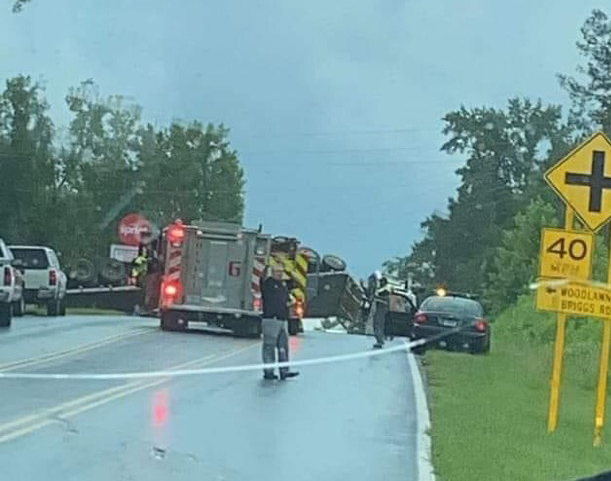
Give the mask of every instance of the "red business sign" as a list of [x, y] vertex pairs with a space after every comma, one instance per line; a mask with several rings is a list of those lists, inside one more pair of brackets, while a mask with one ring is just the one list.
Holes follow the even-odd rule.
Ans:
[[134, 246], [137, 246], [144, 241], [145, 243], [152, 232], [152, 226], [149, 220], [137, 213], [132, 213], [123, 217], [119, 223], [118, 228], [118, 233], [121, 243]]

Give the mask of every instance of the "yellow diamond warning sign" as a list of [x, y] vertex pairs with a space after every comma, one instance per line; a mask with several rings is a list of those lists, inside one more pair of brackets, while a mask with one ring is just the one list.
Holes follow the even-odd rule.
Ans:
[[548, 170], [545, 175], [546, 180], [567, 205], [574, 210], [587, 226], [591, 230], [595, 231], [608, 221], [611, 216], [611, 141], [602, 133], [597, 133]]
[[557, 229], [544, 228], [541, 235], [540, 268], [539, 275], [542, 277], [586, 280], [590, 277], [592, 258], [593, 234], [584, 232], [575, 232]]
[[611, 318], [611, 286], [594, 286], [576, 282], [566, 282], [555, 280], [541, 281], [537, 289], [537, 309], [546, 310], [568, 314], [583, 316], [588, 316], [602, 318]]

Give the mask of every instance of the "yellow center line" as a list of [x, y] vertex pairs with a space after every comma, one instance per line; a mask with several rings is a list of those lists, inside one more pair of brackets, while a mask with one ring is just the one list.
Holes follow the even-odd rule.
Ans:
[[11, 371], [22, 368], [43, 364], [60, 359], [83, 353], [112, 344], [119, 341], [149, 333], [155, 331], [150, 331], [138, 329], [134, 329], [120, 334], [111, 336], [92, 343], [85, 344], [62, 351], [58, 351], [33, 357], [5, 363], [0, 365], [0, 371]]
[[[0, 425], [0, 439], [0, 443], [4, 443], [38, 430], [57, 422], [57, 418], [65, 419], [73, 417], [79, 414], [146, 389], [168, 382], [170, 377], [149, 381], [134, 381], [123, 385], [100, 391], [45, 409], [35, 414], [29, 415]], [[230, 351], [226, 354], [206, 356], [164, 369], [169, 371], [183, 369], [194, 365], [204, 366], [218, 362], [241, 353], [260, 344], [256, 342], [244, 347]]]
[[[0, 434], [15, 427], [55, 415], [63, 410], [97, 400], [99, 398], [112, 395], [118, 392], [133, 388], [135, 386], [142, 383], [142, 381], [132, 381], [132, 382], [113, 387], [103, 390], [91, 393], [55, 406], [50, 408], [46, 408], [36, 413], [22, 417], [6, 423], [0, 424]], [[168, 370], [182, 369], [194, 365], [198, 363], [215, 357], [215, 355], [210, 355], [168, 368]]]

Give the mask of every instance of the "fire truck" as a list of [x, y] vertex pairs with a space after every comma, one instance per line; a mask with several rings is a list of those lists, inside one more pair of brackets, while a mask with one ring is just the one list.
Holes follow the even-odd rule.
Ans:
[[277, 236], [272, 239], [269, 261], [270, 266], [280, 264], [284, 270], [284, 279], [287, 283], [289, 287], [291, 304], [289, 310], [289, 315], [288, 330], [290, 335], [295, 335], [303, 331], [303, 325], [302, 320], [306, 311], [306, 304], [307, 282], [308, 260], [306, 253], [299, 249], [300, 242], [295, 238], [290, 238], [281, 236]]
[[195, 221], [188, 225], [176, 221], [162, 231], [158, 254], [162, 268], [162, 275], [159, 302], [159, 312], [162, 330], [185, 330], [190, 324], [227, 329], [242, 337], [258, 337], [261, 332], [262, 303], [260, 282], [270, 252], [271, 238], [259, 230], [250, 230], [231, 223]]

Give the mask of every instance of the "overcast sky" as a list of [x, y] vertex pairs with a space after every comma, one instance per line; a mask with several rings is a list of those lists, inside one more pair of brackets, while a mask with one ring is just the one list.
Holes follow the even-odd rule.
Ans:
[[353, 272], [363, 277], [393, 256], [406, 254], [420, 234], [420, 222], [435, 209], [443, 210], [458, 184], [454, 172], [463, 160], [440, 153], [443, 114], [461, 106], [503, 106], [509, 96], [526, 96], [554, 103], [567, 103], [554, 74], [573, 73], [579, 58], [574, 46], [580, 27], [592, 8], [605, 8], [609, 1], [539, 0], [278, 0], [274, 1], [236, 0], [35, 0], [19, 15], [11, 14], [9, 5], [0, 11], [0, 80], [21, 73], [44, 80], [57, 124], [66, 123], [67, 113], [62, 101], [69, 87], [89, 78], [95, 79], [104, 95], [123, 94], [144, 107], [143, 119], [162, 125], [176, 119], [210, 121], [227, 125], [246, 172], [246, 225], [262, 225], [275, 235], [293, 235], [320, 252], [344, 256]]

